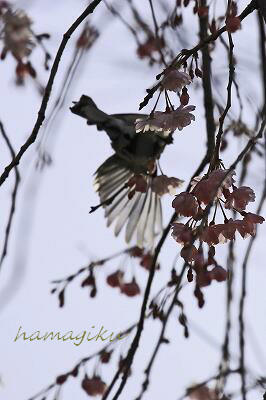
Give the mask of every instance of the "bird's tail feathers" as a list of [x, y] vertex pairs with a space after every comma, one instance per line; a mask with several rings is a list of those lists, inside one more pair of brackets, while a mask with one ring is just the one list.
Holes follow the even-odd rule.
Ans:
[[137, 192], [129, 199], [130, 188], [126, 185], [130, 178], [134, 175], [132, 171], [122, 164], [120, 159], [116, 154], [109, 158], [100, 166], [96, 172], [95, 185], [95, 189], [99, 194], [101, 203], [105, 209], [105, 216], [107, 219], [107, 226], [110, 226], [115, 220], [115, 235], [117, 236], [125, 226], [126, 242], [130, 242], [135, 235], [138, 246], [143, 247], [152, 246], [157, 235], [162, 229], [162, 210], [160, 197], [151, 190], [151, 185], [152, 177], [147, 177], [148, 183], [148, 188], [146, 193]]

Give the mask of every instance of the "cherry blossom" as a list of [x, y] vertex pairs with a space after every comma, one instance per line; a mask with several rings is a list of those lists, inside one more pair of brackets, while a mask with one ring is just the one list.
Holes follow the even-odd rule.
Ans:
[[114, 287], [120, 287], [120, 286], [122, 283], [123, 275], [124, 275], [122, 271], [118, 270], [117, 271], [111, 274], [107, 277], [107, 282], [109, 286]]
[[139, 294], [140, 294], [140, 290], [139, 286], [136, 281], [134, 277], [131, 282], [122, 284], [120, 287], [122, 293], [129, 297], [133, 297]]
[[245, 210], [246, 207], [249, 202], [254, 202], [255, 200], [255, 194], [253, 190], [249, 187], [242, 186], [233, 190], [233, 191], [227, 198], [227, 200], [225, 204], [225, 208], [229, 209], [230, 208], [235, 208], [241, 210]]
[[141, 119], [136, 119], [136, 132], [145, 132], [149, 131], [153, 132], [153, 131], [161, 133], [163, 136], [167, 136], [172, 133], [177, 129], [180, 131], [185, 127], [191, 124], [191, 121], [195, 121], [195, 116], [190, 112], [195, 110], [195, 106], [192, 105], [188, 106], [184, 106], [180, 105], [176, 110], [167, 110], [164, 112], [156, 111], [148, 117]]
[[196, 260], [198, 254], [198, 250], [197, 249], [194, 245], [188, 245], [183, 247], [180, 254], [183, 259], [187, 262], [189, 263]]
[[241, 27], [241, 21], [239, 17], [235, 16], [229, 16], [226, 21], [226, 28], [228, 32], [233, 33], [240, 29]]
[[180, 187], [184, 181], [174, 177], [168, 177], [165, 175], [160, 175], [155, 177], [152, 181], [151, 187], [153, 192], [157, 193], [160, 197], [161, 196], [167, 193], [174, 194], [175, 194], [176, 190], [174, 189]]
[[255, 236], [256, 232], [256, 224], [260, 223], [261, 224], [266, 220], [262, 217], [258, 215], [252, 213], [248, 213], [244, 216], [243, 220], [235, 220], [234, 223], [236, 227], [236, 229], [240, 234], [243, 238], [245, 238], [249, 236]]
[[99, 376], [95, 375], [91, 378], [90, 378], [87, 376], [86, 375], [82, 381], [82, 387], [86, 393], [90, 396], [94, 396], [103, 395], [106, 389], [106, 385]]
[[192, 240], [192, 232], [190, 228], [183, 224], [178, 222], [174, 222], [171, 227], [172, 229], [172, 237], [179, 243], [183, 245], [186, 244], [190, 243]]
[[[209, 174], [209, 176], [200, 180], [199, 182], [199, 177], [194, 178], [193, 187], [191, 191], [197, 198], [198, 200], [206, 205], [215, 200], [216, 197], [219, 198], [223, 195], [223, 189], [229, 189], [234, 182], [233, 176], [235, 173], [234, 171], [230, 171], [228, 174], [228, 170], [217, 169]], [[198, 181], [196, 184], [196, 178]]]
[[186, 192], [182, 192], [176, 196], [172, 203], [172, 207], [175, 208], [177, 214], [188, 217], [192, 216], [193, 217], [197, 216], [199, 206], [198, 205], [197, 199], [193, 194]]
[[164, 77], [161, 82], [161, 89], [163, 90], [167, 90], [177, 92], [181, 91], [183, 87], [191, 83], [191, 79], [189, 75], [174, 68], [170, 68], [165, 74]]
[[128, 194], [128, 198], [130, 199], [134, 196], [135, 192], [137, 192], [146, 193], [147, 189], [147, 181], [144, 176], [144, 175], [139, 174], [137, 175], [132, 176], [127, 183], [127, 186], [131, 188], [130, 192]]
[[227, 271], [222, 267], [217, 265], [213, 269], [210, 273], [211, 274], [211, 278], [217, 281], [217, 282], [221, 282], [226, 280], [228, 275]]

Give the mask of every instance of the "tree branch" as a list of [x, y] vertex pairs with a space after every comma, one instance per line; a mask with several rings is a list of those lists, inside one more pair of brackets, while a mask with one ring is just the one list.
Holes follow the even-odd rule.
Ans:
[[76, 20], [71, 26], [64, 34], [53, 64], [51, 70], [48, 82], [46, 86], [44, 94], [40, 108], [38, 112], [38, 116], [32, 132], [26, 141], [21, 147], [19, 151], [15, 156], [10, 164], [5, 167], [4, 171], [0, 177], [0, 186], [3, 184], [9, 175], [10, 171], [16, 166], [18, 165], [21, 159], [24, 154], [28, 149], [35, 141], [37, 137], [42, 124], [44, 120], [47, 107], [51, 93], [55, 77], [57, 73], [61, 58], [65, 48], [70, 38], [75, 31], [87, 16], [92, 13], [102, 0], [93, 0], [85, 10]]

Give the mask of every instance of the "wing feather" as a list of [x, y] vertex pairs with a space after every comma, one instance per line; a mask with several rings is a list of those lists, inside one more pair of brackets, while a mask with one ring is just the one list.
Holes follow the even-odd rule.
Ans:
[[151, 190], [151, 177], [148, 178], [148, 189], [146, 193], [136, 192], [132, 198], [128, 199], [129, 188], [124, 186], [134, 174], [116, 154], [107, 160], [100, 166], [96, 172], [95, 183], [102, 203], [108, 199], [114, 197], [110, 204], [104, 204], [105, 216], [107, 219], [107, 226], [110, 226], [116, 220], [114, 232], [118, 236], [125, 226], [125, 234], [126, 242], [130, 242], [136, 233], [137, 245], [141, 247], [147, 245], [152, 247], [155, 237], [162, 229], [162, 216], [161, 201], [159, 196]]

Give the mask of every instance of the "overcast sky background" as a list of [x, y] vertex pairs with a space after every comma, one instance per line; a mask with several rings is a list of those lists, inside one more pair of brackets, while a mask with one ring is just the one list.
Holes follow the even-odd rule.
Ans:
[[[29, 333], [53, 331], [67, 332], [72, 329], [76, 334], [95, 325], [118, 333], [138, 319], [142, 296], [129, 299], [105, 285], [106, 276], [117, 268], [122, 258], [106, 264], [97, 275], [98, 293], [96, 299], [89, 299], [87, 289], [80, 289], [79, 280], [70, 285], [66, 293], [66, 306], [59, 310], [57, 297], [50, 295], [51, 280], [67, 276], [92, 260], [106, 256], [125, 248], [123, 235], [114, 239], [112, 228], [106, 228], [102, 210], [89, 214], [89, 207], [98, 203], [98, 198], [93, 189], [93, 174], [97, 168], [112, 152], [107, 136], [92, 127], [87, 127], [85, 121], [70, 113], [69, 106], [83, 94], [90, 95], [101, 108], [108, 112], [136, 112], [146, 88], [154, 82], [155, 75], [161, 70], [157, 67], [152, 68], [136, 57], [136, 46], [130, 34], [120, 22], [112, 20], [103, 3], [96, 10], [92, 20], [100, 29], [100, 38], [88, 55], [69, 94], [64, 108], [48, 142], [48, 148], [52, 151], [53, 165], [41, 172], [35, 170], [36, 146], [32, 146], [21, 162], [20, 171], [22, 177], [8, 255], [0, 276], [0, 398], [6, 400], [25, 400], [53, 381], [55, 377], [71, 369], [81, 358], [100, 349], [96, 342], [84, 343], [78, 347], [69, 342], [13, 342], [20, 325]], [[226, 283], [213, 284], [204, 289], [206, 304], [202, 310], [198, 309], [193, 293], [193, 285], [187, 285], [180, 294], [190, 326], [190, 339], [184, 339], [182, 326], [178, 323], [178, 311], [174, 312], [166, 334], [172, 345], [162, 347], [153, 369], [151, 385], [144, 399], [177, 399], [187, 386], [216, 374], [224, 332]], [[265, 234], [265, 224], [259, 227], [259, 235], [251, 255], [248, 272], [248, 299], [246, 308], [248, 368], [256, 374], [265, 376], [266, 367]], [[35, 122], [41, 99], [31, 79], [24, 88], [14, 86], [14, 60], [9, 56], [0, 65], [1, 98], [0, 117], [14, 146], [18, 150], [30, 133]], [[169, 176], [174, 176], [185, 180], [185, 187], [204, 154], [205, 136], [204, 113], [201, 103], [201, 93], [190, 88], [191, 104], [196, 105], [196, 122], [175, 136], [175, 144], [167, 147], [161, 161], [163, 171]], [[24, 7], [35, 22], [34, 27], [36, 33], [49, 32], [52, 38], [46, 43], [51, 54], [55, 54], [63, 34], [85, 7], [87, 1], [67, 0], [25, 0], [14, 3], [20, 8]], [[256, 17], [249, 16], [240, 33], [235, 34], [235, 50], [242, 64], [237, 69], [241, 89], [257, 102], [261, 101], [261, 88], [256, 80], [260, 72], [258, 64]], [[143, 372], [159, 333], [160, 322], [148, 322], [133, 367], [133, 377], [129, 379], [120, 400], [134, 399], [139, 392], [143, 378]], [[152, 286], [152, 294], [156, 293], [168, 279], [175, 256], [180, 249], [169, 236], [160, 256], [161, 267]], [[233, 329], [234, 333], [232, 353], [238, 354], [237, 330], [238, 326], [237, 316], [241, 261], [248, 242], [238, 238]], [[14, 177], [12, 173], [0, 190], [1, 212], [1, 232], [3, 237]], [[74, 50], [76, 34], [68, 44], [59, 69], [48, 110], [52, 107], [66, 68]], [[264, 177], [263, 160], [256, 160], [246, 181], [256, 192], [259, 199]], [[62, 400], [86, 399], [87, 395], [80, 388], [79, 379], [71, 379], [64, 388]], [[225, 165], [229, 166], [246, 142], [232, 139], [228, 150], [224, 156]], [[227, 58], [222, 50], [214, 61], [214, 71], [221, 81], [226, 77]], [[43, 71], [41, 50], [35, 49], [32, 60], [42, 82], [46, 83], [48, 74]], [[143, 293], [148, 273], [136, 265], [135, 272]], [[166, 224], [172, 212], [170, 194], [164, 198], [164, 220]], [[102, 368], [102, 377], [109, 383], [115, 372], [115, 365]], [[9, 161], [9, 153], [3, 149], [0, 158], [1, 171]], [[193, 32], [187, 31], [187, 39], [192, 46], [197, 42], [196, 25]], [[222, 266], [227, 254], [226, 245], [216, 250]], [[246, 109], [248, 120], [253, 121], [255, 104]], [[249, 393], [248, 400], [258, 399], [262, 392], [257, 390]], [[143, 1], [143, 12], [150, 17], [148, 3]], [[239, 382], [237, 377], [230, 379], [233, 389]], [[247, 2], [243, 0], [238, 2], [240, 11]], [[132, 266], [128, 263], [127, 273], [130, 280]], [[124, 17], [130, 16], [129, 10], [123, 9]], [[87, 369], [89, 374], [94, 367], [92, 362]], [[225, 86], [220, 86], [224, 96], [226, 92]], [[177, 268], [181, 269], [181, 259]]]

